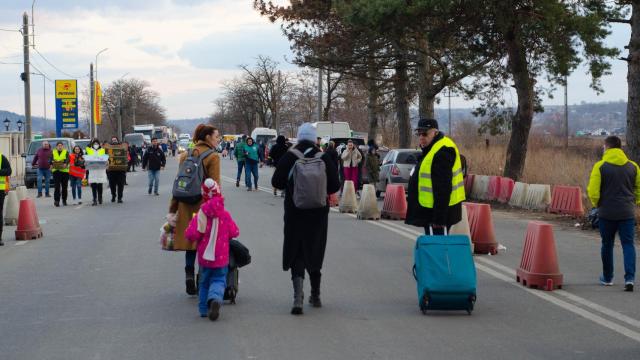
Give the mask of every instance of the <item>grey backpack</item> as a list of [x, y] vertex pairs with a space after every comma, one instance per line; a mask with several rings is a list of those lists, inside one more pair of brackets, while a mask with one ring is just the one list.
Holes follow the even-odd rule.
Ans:
[[204, 167], [202, 163], [205, 158], [214, 152], [214, 150], [210, 149], [195, 157], [194, 153], [195, 149], [192, 149], [184, 161], [180, 164], [177, 176], [174, 181], [172, 192], [173, 198], [181, 202], [189, 204], [197, 204], [201, 199], [201, 185], [204, 180], [205, 175], [204, 171]]
[[314, 148], [309, 148], [304, 154], [295, 148], [289, 150], [298, 158], [292, 168], [290, 176], [293, 180], [293, 202], [296, 207], [300, 209], [313, 209], [325, 207], [327, 204], [327, 187], [326, 166], [325, 162], [321, 158], [324, 153], [318, 152], [313, 158], [306, 158], [305, 155]]

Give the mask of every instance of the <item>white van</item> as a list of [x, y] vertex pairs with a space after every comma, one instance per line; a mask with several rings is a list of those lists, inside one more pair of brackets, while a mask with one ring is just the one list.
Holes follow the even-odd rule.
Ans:
[[326, 122], [315, 122], [311, 124], [316, 128], [317, 136], [324, 139], [347, 138], [347, 139], [352, 137], [351, 129], [347, 122]]
[[261, 143], [266, 145], [267, 144], [269, 140], [274, 139], [278, 136], [277, 132], [275, 129], [265, 128], [258, 127], [253, 130], [250, 136], [254, 139], [255, 143]]

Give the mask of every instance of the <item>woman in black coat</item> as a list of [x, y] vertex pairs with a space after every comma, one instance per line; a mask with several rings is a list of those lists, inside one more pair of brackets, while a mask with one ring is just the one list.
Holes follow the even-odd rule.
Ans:
[[[294, 293], [294, 301], [291, 313], [297, 315], [302, 314], [302, 307], [304, 299], [303, 288], [305, 269], [309, 274], [311, 285], [311, 296], [309, 300], [314, 307], [321, 307], [320, 290], [321, 270], [325, 252], [327, 238], [329, 206], [313, 209], [298, 209], [293, 202], [293, 180], [289, 178], [289, 174], [297, 159], [293, 152], [287, 152], [280, 158], [272, 179], [272, 186], [277, 189], [285, 189], [284, 215], [283, 271], [291, 270]], [[315, 144], [316, 137], [314, 128], [306, 122], [299, 128], [296, 149], [303, 153], [308, 150], [304, 157], [314, 157], [319, 151]], [[321, 160], [325, 161], [327, 181], [327, 195], [339, 191], [340, 186], [334, 162], [324, 153]]]

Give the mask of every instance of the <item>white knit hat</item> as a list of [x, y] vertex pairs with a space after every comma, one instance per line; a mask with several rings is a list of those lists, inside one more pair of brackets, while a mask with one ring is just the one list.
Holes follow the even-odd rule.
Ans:
[[316, 129], [312, 124], [307, 122], [308, 123], [303, 123], [298, 129], [297, 137], [298, 141], [307, 140], [312, 142], [316, 142], [317, 138], [317, 133]]

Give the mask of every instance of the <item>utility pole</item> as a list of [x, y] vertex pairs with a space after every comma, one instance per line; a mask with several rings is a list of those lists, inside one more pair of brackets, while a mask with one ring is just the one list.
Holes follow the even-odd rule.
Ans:
[[136, 112], [136, 99], [135, 94], [132, 98], [132, 123], [134, 127], [136, 124], [136, 120], [135, 116]]
[[318, 80], [318, 94], [317, 115], [317, 120], [318, 122], [322, 121], [323, 105], [323, 73], [322, 69], [319, 69]]
[[451, 98], [454, 97], [458, 97], [452, 94], [450, 87], [447, 87], [447, 95], [444, 96], [448, 97], [448, 132], [450, 137], [453, 137], [452, 122], [451, 102]]
[[89, 130], [91, 139], [97, 138], [96, 130], [94, 130], [95, 122], [95, 112], [94, 110], [95, 106], [94, 102], [95, 98], [95, 90], [93, 73], [93, 63], [91, 63], [90, 66], [90, 108], [91, 106], [90, 115], [90, 119]]
[[118, 106], [117, 131], [118, 137], [121, 141], [122, 139], [122, 115], [123, 111], [122, 106], [122, 87], [120, 86], [119, 102]]
[[565, 137], [564, 141], [564, 145], [565, 149], [568, 149], [569, 145], [569, 135], [568, 114], [568, 82], [567, 77], [565, 74], [564, 80], [565, 84], [564, 91], [564, 103], [565, 101], [564, 108], [564, 137]]
[[23, 41], [24, 63], [24, 71], [22, 75], [22, 80], [24, 81], [25, 103], [25, 135], [24, 133], [25, 151], [27, 150], [31, 140], [31, 130], [32, 126], [31, 111], [30, 84], [30, 71], [29, 48], [29, 24], [28, 15], [25, 11], [23, 15]]

